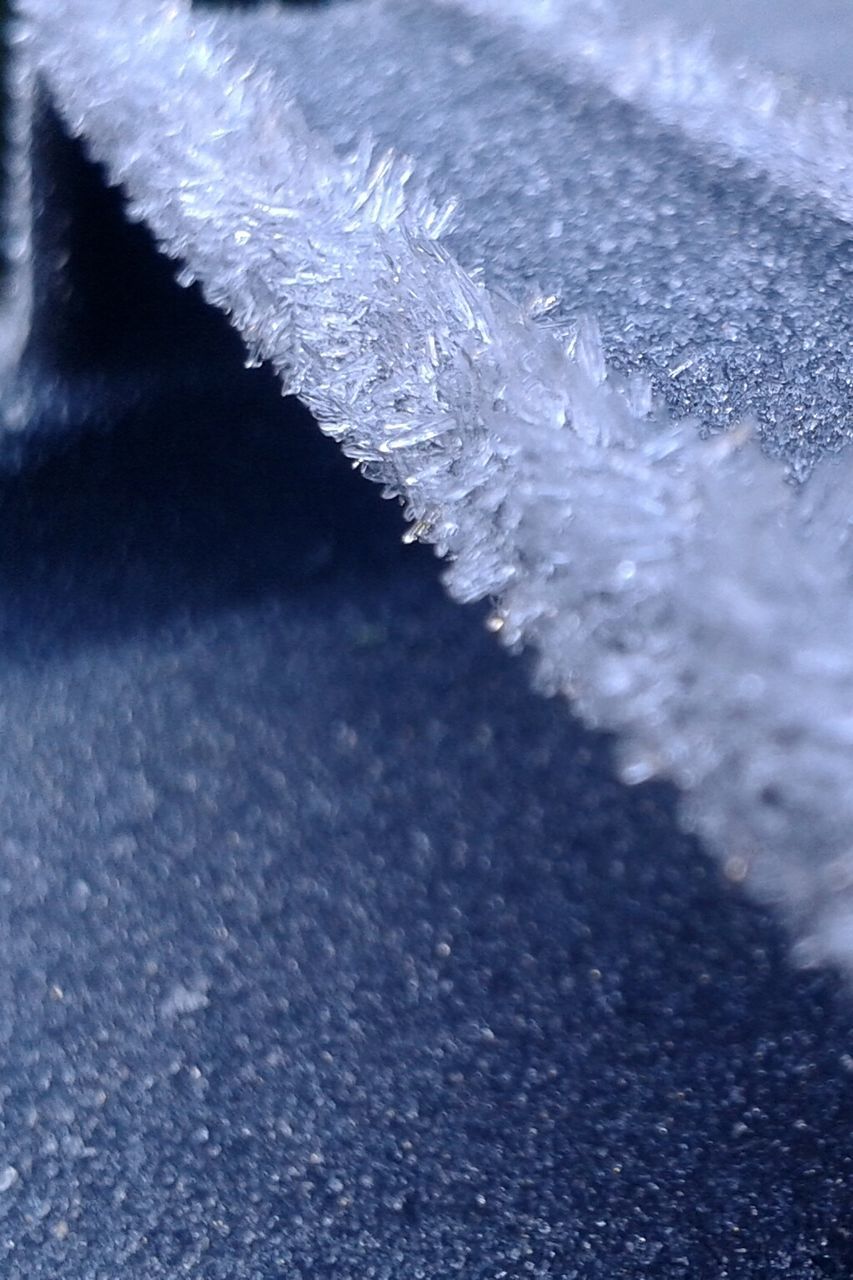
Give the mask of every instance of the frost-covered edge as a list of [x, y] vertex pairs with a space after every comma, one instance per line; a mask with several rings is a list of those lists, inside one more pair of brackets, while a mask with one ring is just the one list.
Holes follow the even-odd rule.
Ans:
[[457, 600], [493, 599], [492, 626], [511, 644], [533, 646], [543, 687], [566, 694], [587, 722], [619, 733], [622, 775], [630, 782], [664, 774], [685, 789], [684, 816], [716, 848], [730, 874], [783, 904], [797, 922], [807, 956], [853, 959], [853, 609], [849, 600], [846, 485], [815, 480], [799, 503], [744, 431], [712, 441], [650, 409], [646, 385], [623, 386], [609, 377], [592, 327], [566, 349], [534, 316], [473, 282], [440, 244], [445, 214], [417, 190], [410, 164], [368, 148], [342, 161], [308, 127], [279, 84], [242, 59], [210, 25], [181, 4], [144, 0], [24, 0], [30, 20], [24, 45], [69, 125], [127, 194], [130, 215], [147, 220], [164, 250], [182, 263], [179, 279], [198, 280], [209, 300], [229, 313], [255, 358], [269, 360], [349, 456], [404, 503], [414, 532], [448, 557], [447, 585]]
[[[2, 208], [4, 233], [4, 264], [5, 274], [3, 304], [0, 314], [0, 377], [9, 382], [20, 359], [32, 319], [33, 289], [31, 228], [32, 213], [31, 166], [29, 159], [34, 108], [33, 67], [29, 58], [20, 56], [15, 46], [21, 35], [21, 29], [13, 24], [7, 54], [6, 92], [7, 96]], [[10, 419], [8, 407], [4, 419], [6, 430], [21, 425], [21, 420]]]

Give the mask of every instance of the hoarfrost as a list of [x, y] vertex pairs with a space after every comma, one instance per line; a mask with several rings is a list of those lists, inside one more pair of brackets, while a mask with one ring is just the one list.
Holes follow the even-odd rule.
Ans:
[[407, 161], [366, 145], [343, 160], [308, 126], [277, 80], [241, 55], [214, 22], [171, 0], [25, 0], [20, 55], [37, 68], [70, 128], [126, 193], [131, 215], [146, 220], [187, 281], [198, 280], [210, 302], [224, 309], [245, 338], [252, 359], [267, 359], [365, 473], [403, 501], [414, 532], [448, 558], [447, 585], [457, 600], [493, 600], [492, 626], [509, 645], [534, 649], [542, 688], [567, 695], [587, 723], [618, 733], [621, 773], [628, 783], [665, 775], [682, 787], [684, 818], [755, 891], [782, 904], [800, 932], [804, 957], [853, 964], [853, 605], [850, 598], [848, 461], [826, 465], [801, 495], [783, 483], [780, 471], [752, 442], [749, 424], [708, 442], [690, 422], [674, 422], [654, 407], [642, 380], [624, 385], [607, 370], [594, 322], [568, 344], [540, 318], [552, 305], [547, 294], [522, 306], [489, 292], [456, 263], [440, 240], [452, 210], [432, 204]]

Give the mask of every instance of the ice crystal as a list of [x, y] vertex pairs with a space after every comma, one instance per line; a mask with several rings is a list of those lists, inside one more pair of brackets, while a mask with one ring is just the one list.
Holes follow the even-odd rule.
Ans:
[[569, 335], [548, 323], [552, 294], [513, 303], [464, 271], [441, 239], [451, 209], [431, 200], [406, 160], [366, 145], [342, 158], [305, 120], [279, 78], [241, 53], [222, 26], [174, 0], [28, 0], [21, 56], [36, 67], [68, 125], [126, 194], [131, 215], [146, 220], [163, 248], [239, 328], [253, 359], [268, 361], [367, 475], [403, 501], [414, 533], [448, 557], [447, 584], [457, 600], [492, 600], [492, 627], [509, 645], [533, 648], [543, 689], [566, 694], [587, 723], [616, 732], [625, 781], [669, 776], [683, 789], [685, 819], [706, 837], [732, 875], [785, 905], [802, 933], [804, 954], [853, 963], [853, 614], [849, 590], [847, 463], [829, 467], [799, 496], [752, 441], [749, 424], [711, 440], [655, 407], [642, 380], [621, 380], [608, 370], [594, 321]]

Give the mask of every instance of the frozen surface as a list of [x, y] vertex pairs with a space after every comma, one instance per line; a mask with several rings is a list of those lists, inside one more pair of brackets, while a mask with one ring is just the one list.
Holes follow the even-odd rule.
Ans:
[[[0, 810], [0, 1079], [2, 1114], [0, 1272], [6, 1280], [412, 1280], [569, 1280], [850, 1280], [853, 1104], [850, 1000], [832, 971], [792, 972], [783, 931], [680, 832], [668, 788], [625, 789], [614, 778], [606, 742], [530, 689], [526, 662], [503, 653], [473, 615], [447, 599], [427, 549], [401, 546], [401, 514], [361, 480], [263, 370], [242, 376], [240, 347], [189, 290], [162, 311], [169, 334], [200, 326], [224, 381], [213, 395], [167, 397], [142, 380], [134, 413], [101, 402], [113, 425], [60, 442], [17, 476], [0, 478], [0, 511], [11, 552], [0, 559]], [[159, 367], [160, 333], [139, 294], [137, 341]], [[112, 282], [160, 275], [152, 253]]]
[[[814, 199], [818, 198], [848, 221], [853, 220], [853, 114], [845, 75], [822, 77], [794, 74], [797, 59], [783, 56], [785, 34], [792, 40], [796, 25], [795, 8], [783, 6], [777, 30], [783, 49], [777, 48], [755, 7], [748, 5], [742, 21], [730, 12], [717, 24], [712, 10], [700, 25], [695, 10], [679, 15], [667, 4], [668, 19], [660, 20], [654, 7], [649, 15], [637, 6], [591, 0], [456, 0], [457, 5], [488, 21], [504, 22], [534, 48], [539, 62], [560, 68], [569, 76], [599, 83], [619, 98], [649, 112], [668, 127], [679, 130], [720, 161], [735, 159]], [[852, 45], [850, 13], [833, 36], [836, 58], [841, 51], [841, 66], [850, 65], [843, 55]], [[804, 44], [814, 54], [821, 42], [811, 33]]]
[[657, 20], [671, 24], [676, 31], [694, 37], [708, 34], [721, 57], [763, 67], [784, 75], [795, 76], [822, 96], [841, 95], [849, 97], [853, 86], [853, 16], [849, 0], [715, 0], [710, 6], [706, 0], [619, 0], [621, 12], [638, 26]]
[[753, 415], [771, 444], [803, 471], [823, 449], [850, 437], [853, 232], [814, 201], [749, 177], [742, 167], [720, 169], [693, 143], [584, 78], [579, 82], [546, 63], [527, 29], [508, 28], [460, 12], [460, 8], [398, 3], [342, 4], [331, 19], [323, 9], [249, 11], [220, 20], [225, 36], [291, 86], [310, 123], [344, 149], [365, 133], [415, 159], [433, 194], [462, 203], [444, 241], [464, 267], [511, 297], [554, 293], [558, 304], [550, 318], [568, 327], [587, 311], [597, 318], [608, 363], [623, 371], [644, 370], [675, 415], [694, 414], [705, 428], [723, 428]]
[[[459, 600], [493, 600], [492, 626], [511, 645], [532, 645], [542, 687], [567, 694], [589, 724], [619, 732], [623, 777], [631, 783], [666, 775], [686, 790], [685, 819], [711, 841], [734, 876], [788, 907], [803, 935], [803, 954], [848, 961], [853, 945], [850, 926], [853, 721], [853, 605], [849, 599], [846, 479], [825, 469], [798, 501], [744, 427], [703, 443], [693, 426], [654, 409], [644, 381], [610, 376], [595, 324], [584, 319], [570, 336], [541, 316], [551, 305], [546, 291], [522, 306], [465, 272], [441, 239], [448, 207], [423, 192], [410, 163], [366, 145], [344, 160], [304, 117], [261, 59], [238, 52], [233, 33], [175, 5], [122, 3], [43, 5], [34, 0], [28, 45], [65, 119], [126, 192], [133, 216], [146, 219], [167, 252], [183, 261], [180, 279], [199, 280], [207, 297], [229, 313], [255, 359], [267, 359], [366, 473], [403, 499], [412, 530], [449, 558], [448, 587]], [[823, 222], [813, 246], [845, 259], [847, 226]], [[444, 39], [440, 26], [418, 46], [454, 48], [463, 71], [487, 56]], [[527, 201], [541, 202], [539, 187], [513, 184], [519, 228]], [[464, 131], [453, 143], [470, 155], [476, 143], [463, 112]], [[800, 343], [810, 326], [796, 310], [789, 319]], [[844, 302], [839, 279], [833, 278], [820, 296]], [[753, 244], [743, 272], [762, 271]], [[781, 277], [804, 282], [788, 261]], [[636, 216], [638, 193], [625, 190]]]
[[[445, 598], [426, 549], [399, 545], [404, 524], [279, 390], [269, 369], [243, 372], [241, 343], [195, 288], [171, 289], [169, 265], [86, 168], [83, 216], [68, 231], [68, 207], [39, 209], [37, 291], [24, 452], [17, 475], [0, 474], [0, 513], [7, 551], [0, 559], [0, 913], [1, 1273], [10, 1280], [172, 1280], [183, 1273], [204, 1280], [635, 1280], [850, 1280], [851, 1028], [849, 996], [831, 971], [793, 972], [779, 922], [739, 891], [759, 870], [818, 926], [837, 903], [843, 932], [817, 940], [843, 959], [846, 861], [823, 862], [833, 821], [845, 818], [848, 636], [844, 468], [818, 469], [799, 506], [827, 506], [805, 554], [774, 466], [762, 504], [756, 453], [717, 457], [660, 417], [634, 425], [602, 387], [571, 372], [567, 467], [549, 474], [555, 505], [569, 486], [597, 509], [554, 542], [553, 508], [515, 532], [576, 582], [583, 627], [602, 617], [622, 653], [633, 606], [622, 558], [612, 603], [603, 587], [617, 534], [638, 548], [649, 467], [643, 447], [620, 489], [621, 427], [678, 443], [660, 492], [693, 495], [697, 463], [714, 502], [653, 507], [654, 527], [708, 537], [701, 584], [709, 613], [681, 656], [702, 681], [700, 712], [681, 725], [661, 699], [661, 732], [701, 764], [700, 735], [725, 748], [719, 792], [705, 790], [705, 815], [742, 801], [741, 832], [761, 821], [750, 767], [772, 769], [771, 809], [790, 804], [801, 857], [751, 859], [738, 847], [716, 865], [677, 827], [672, 790], [654, 783], [629, 791], [614, 780], [608, 741], [530, 691], [527, 659], [510, 659], [481, 628], [490, 606], [462, 609]], [[156, 110], [191, 106], [203, 139], [209, 93], [137, 62], [140, 80], [81, 43], [78, 91], [106, 101], [98, 145], [113, 155], [109, 124], [139, 133], [150, 218], [173, 203], [175, 166], [188, 178], [185, 133], [167, 156]], [[215, 277], [234, 226], [235, 175], [260, 147], [280, 175], [291, 157], [267, 111], [225, 151], [229, 198], [217, 226], [205, 196], [223, 185], [202, 147], [185, 242]], [[495, 441], [472, 398], [430, 460], [472, 501], [469, 444]], [[522, 488], [537, 440], [523, 418], [514, 446], [507, 515], [536, 516], [543, 490]], [[367, 268], [381, 245], [386, 269], [419, 244], [417, 229], [382, 231], [380, 201], [357, 242]], [[325, 417], [351, 451], [384, 440], [356, 381], [347, 417]], [[314, 238], [286, 298], [303, 325], [329, 284], [305, 272], [328, 240]], [[377, 268], [396, 365], [410, 359], [411, 311]], [[81, 182], [78, 148], [60, 140], [40, 161], [59, 188]], [[300, 328], [292, 352], [310, 395], [318, 369], [343, 378], [350, 349], [307, 362]], [[582, 369], [601, 372], [593, 330], [581, 336]], [[683, 571], [673, 585], [696, 617], [695, 580]], [[611, 690], [618, 717], [637, 705], [625, 688]], [[672, 582], [634, 559], [646, 585]], [[463, 213], [453, 243], [476, 242]], [[606, 468], [596, 426], [613, 433]], [[761, 187], [741, 185], [745, 217]], [[780, 442], [788, 458], [803, 458], [797, 438]], [[224, 71], [216, 54], [206, 62], [215, 85]], [[131, 84], [137, 111], [116, 111]], [[815, 668], [791, 676], [797, 652]], [[790, 714], [777, 743], [771, 716]]]

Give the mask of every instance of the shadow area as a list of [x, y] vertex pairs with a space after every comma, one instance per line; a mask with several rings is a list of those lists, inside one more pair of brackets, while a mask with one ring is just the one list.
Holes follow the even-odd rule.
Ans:
[[189, 616], [303, 588], [309, 581], [356, 564], [361, 572], [386, 572], [403, 563], [431, 559], [424, 551], [401, 548], [402, 512], [362, 479], [294, 398], [282, 399], [276, 376], [267, 368], [246, 370], [244, 346], [223, 315], [205, 304], [198, 288], [180, 289], [173, 280], [174, 265], [158, 253], [147, 230], [124, 219], [122, 200], [60, 126], [48, 103], [42, 103], [36, 162], [36, 315], [20, 378], [30, 417], [24, 427], [0, 440], [0, 512], [5, 550], [0, 562], [0, 649], [7, 655], [74, 644], [156, 626], [179, 614]]
[[[0, 477], [0, 707], [0, 955], [4, 1162], [22, 1173], [2, 1192], [0, 1256], [29, 1280], [75, 1275], [266, 1277], [621, 1277], [850, 1277], [850, 1017], [832, 974], [791, 974], [776, 925], [728, 887], [677, 827], [668, 788], [623, 789], [612, 777], [606, 742], [530, 691], [526, 669], [441, 593], [435, 559], [400, 544], [401, 513], [360, 479], [266, 370], [246, 373], [238, 340], [196, 294], [172, 287], [143, 231], [115, 226], [121, 206], [84, 166], [80, 201], [45, 227], [56, 240], [58, 280], [71, 280], [79, 347], [61, 324], [39, 328], [27, 375], [47, 391], [15, 472]], [[63, 260], [68, 235], [88, 238], [88, 257]], [[71, 408], [51, 428], [51, 387]]]
[[423, 551], [402, 548], [403, 515], [357, 474], [295, 400], [282, 401], [271, 374], [236, 369], [230, 396], [158, 397], [155, 387], [150, 402], [135, 410], [118, 411], [108, 430], [76, 430], [15, 474], [0, 478], [0, 515], [6, 552], [0, 558], [0, 650], [11, 656], [22, 647], [66, 646], [152, 628], [177, 615], [191, 616], [305, 588], [314, 579], [357, 566], [362, 573], [382, 573], [428, 558]]

